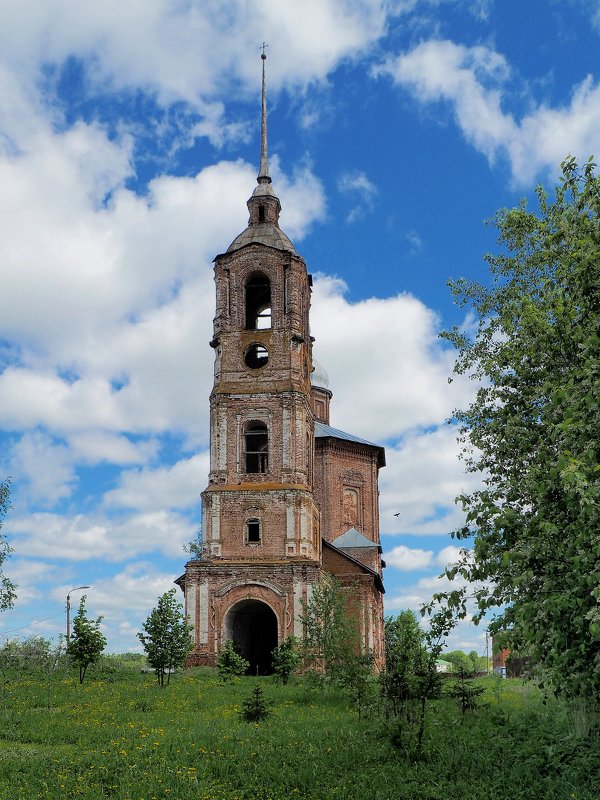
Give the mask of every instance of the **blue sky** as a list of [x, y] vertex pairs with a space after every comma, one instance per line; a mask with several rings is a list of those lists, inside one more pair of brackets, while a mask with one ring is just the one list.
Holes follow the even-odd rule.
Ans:
[[[246, 205], [257, 175], [260, 113], [260, 41], [268, 42], [269, 147], [274, 185], [283, 205], [281, 223], [315, 276], [312, 319], [316, 355], [331, 377], [332, 425], [386, 445], [388, 466], [381, 473], [381, 531], [386, 554], [386, 610], [417, 607], [441, 586], [436, 577], [455, 553], [447, 533], [462, 522], [453, 497], [477, 484], [457, 459], [456, 429], [444, 421], [471, 396], [474, 387], [464, 380], [448, 384], [453, 357], [437, 336], [441, 328], [471, 323], [452, 302], [445, 282], [451, 277], [487, 279], [483, 254], [496, 248], [494, 228], [484, 224], [498, 209], [532, 197], [537, 182], [553, 187], [563, 157], [597, 155], [600, 124], [600, 0], [282, 0], [137, 0], [84, 3], [67, 0], [8, 0], [0, 10], [0, 476], [13, 476], [13, 508], [4, 527], [15, 550], [6, 570], [19, 585], [17, 607], [0, 616], [0, 637], [38, 634], [56, 638], [63, 630], [66, 591], [86, 583], [90, 614], [102, 614], [111, 651], [138, 648], [135, 635], [156, 600], [184, 570], [183, 546], [200, 527], [200, 494], [207, 481], [208, 396], [212, 381], [211, 329], [214, 300], [211, 260], [246, 226]], [[484, 630], [462, 625], [449, 644], [483, 651]]]

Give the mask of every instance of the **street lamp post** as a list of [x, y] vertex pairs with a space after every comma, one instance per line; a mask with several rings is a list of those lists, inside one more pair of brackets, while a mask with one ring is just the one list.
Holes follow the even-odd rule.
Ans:
[[67, 593], [66, 600], [66, 635], [67, 647], [70, 641], [70, 594], [73, 592], [78, 590], [90, 588], [91, 587], [86, 585], [84, 586], [79, 586], [72, 589]]

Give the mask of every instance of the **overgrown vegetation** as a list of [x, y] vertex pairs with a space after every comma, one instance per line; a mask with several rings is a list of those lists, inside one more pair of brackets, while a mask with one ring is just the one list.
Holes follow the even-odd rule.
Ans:
[[308, 674], [312, 683], [322, 688], [336, 686], [347, 690], [360, 708], [365, 701], [372, 669], [372, 654], [361, 652], [361, 642], [356, 619], [359, 613], [353, 606], [353, 593], [342, 586], [341, 582], [331, 575], [325, 575], [314, 587], [309, 601], [303, 605], [302, 623], [304, 628], [304, 637], [301, 647], [301, 660], [303, 671]]
[[[457, 328], [445, 335], [459, 349], [455, 372], [473, 377], [479, 385], [474, 403], [454, 415], [462, 427], [463, 456], [468, 470], [482, 474], [483, 488], [461, 497], [468, 524], [454, 534], [460, 539], [474, 538], [474, 551], [467, 551], [446, 573], [476, 584], [475, 596], [479, 618], [491, 608], [498, 609], [491, 632], [505, 631], [511, 648], [527, 652], [531, 665], [555, 691], [597, 703], [600, 694], [600, 439], [597, 428], [600, 405], [600, 180], [590, 159], [581, 170], [571, 157], [562, 164], [562, 179], [552, 199], [538, 188], [539, 212], [529, 212], [524, 203], [518, 208], [501, 210], [496, 217], [501, 253], [487, 257], [493, 283], [491, 288], [462, 279], [450, 286], [459, 304], [469, 310], [477, 326], [474, 338]], [[458, 588], [437, 597], [452, 613], [465, 616], [468, 590]]]
[[[347, 694], [333, 686], [316, 698], [307, 693], [304, 678], [296, 677], [285, 686], [270, 678], [243, 677], [224, 685], [215, 670], [197, 669], [174, 674], [169, 687], [161, 691], [154, 677], [129, 668], [117, 668], [110, 680], [99, 680], [101, 662], [91, 666], [83, 686], [68, 668], [53, 681], [52, 707], [48, 710], [46, 677], [40, 672], [13, 668], [6, 700], [12, 726], [0, 725], [0, 797], [21, 800], [77, 798], [81, 800], [149, 798], [187, 800], [334, 800], [448, 800], [487, 800], [491, 797], [514, 797], [524, 800], [596, 800], [600, 769], [597, 757], [599, 722], [584, 706], [571, 707], [553, 698], [545, 699], [534, 685], [481, 678], [475, 685], [484, 689], [477, 709], [463, 716], [455, 700], [443, 695], [431, 700], [424, 733], [421, 760], [390, 743], [382, 727], [382, 707], [374, 707], [369, 715], [358, 716], [349, 705]], [[272, 714], [257, 725], [245, 723], [240, 714], [245, 700], [258, 687]]]

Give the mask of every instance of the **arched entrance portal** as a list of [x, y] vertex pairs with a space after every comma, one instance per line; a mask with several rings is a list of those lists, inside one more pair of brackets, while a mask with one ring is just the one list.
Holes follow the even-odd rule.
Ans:
[[225, 638], [232, 640], [236, 651], [250, 662], [248, 673], [254, 675], [259, 674], [264, 675], [272, 673], [272, 652], [278, 643], [277, 619], [275, 614], [267, 604], [257, 600], [242, 600], [234, 605], [227, 614], [225, 621]]

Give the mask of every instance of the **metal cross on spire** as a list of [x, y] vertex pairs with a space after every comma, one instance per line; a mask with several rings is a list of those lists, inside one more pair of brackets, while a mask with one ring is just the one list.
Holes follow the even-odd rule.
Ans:
[[261, 143], [260, 162], [258, 179], [258, 183], [271, 183], [271, 178], [269, 174], [267, 140], [267, 122], [266, 99], [265, 63], [267, 58], [266, 53], [267, 44], [264, 41], [261, 46], [262, 51], [261, 55], [262, 65], [262, 101], [261, 124]]

